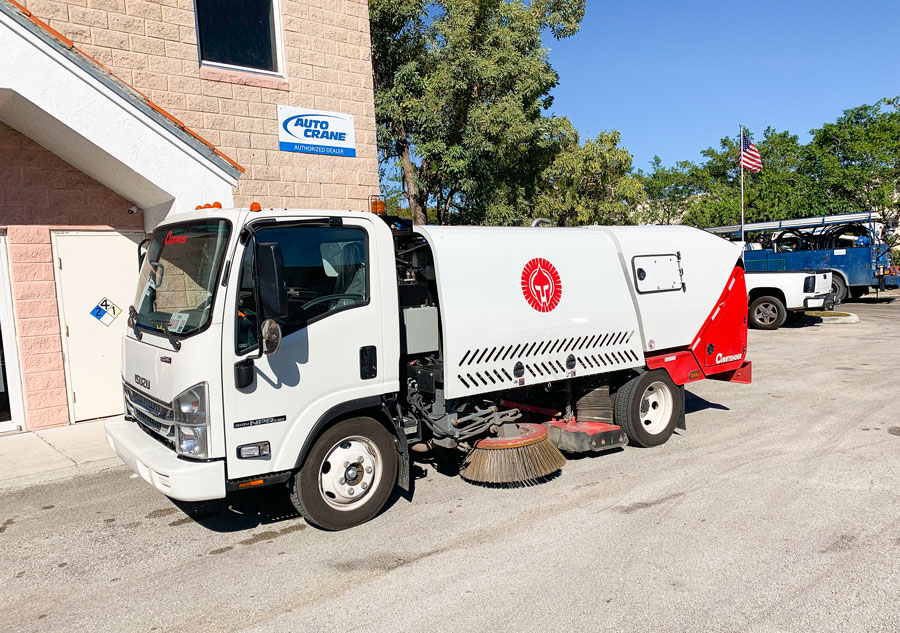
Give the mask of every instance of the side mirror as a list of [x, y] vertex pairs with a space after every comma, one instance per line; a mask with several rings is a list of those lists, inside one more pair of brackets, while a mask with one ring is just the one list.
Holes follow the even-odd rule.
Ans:
[[138, 270], [140, 271], [144, 260], [148, 252], [143, 248], [150, 243], [151, 239], [149, 237], [142, 240], [138, 245]]
[[284, 267], [281, 246], [277, 243], [261, 243], [257, 245], [256, 258], [256, 270], [262, 317], [268, 318], [283, 318], [288, 315], [287, 292], [284, 277]]
[[275, 320], [271, 319], [266, 319], [261, 326], [261, 345], [263, 353], [267, 355], [272, 355], [279, 349], [282, 338], [281, 328]]

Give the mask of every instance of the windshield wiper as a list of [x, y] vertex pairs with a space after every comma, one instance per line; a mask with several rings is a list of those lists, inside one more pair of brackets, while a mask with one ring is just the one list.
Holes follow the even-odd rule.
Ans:
[[181, 341], [174, 337], [174, 334], [168, 329], [167, 325], [163, 325], [162, 328], [165, 334], [167, 339], [174, 349], [178, 352], [181, 348]]
[[155, 331], [161, 331], [166, 337], [168, 341], [177, 352], [181, 349], [181, 343], [168, 328], [166, 322], [162, 321], [154, 321], [155, 327], [143, 326], [139, 325], [139, 315], [134, 306], [129, 306], [129, 324], [132, 328], [136, 338], [142, 341], [142, 332], [138, 329], [141, 327]]
[[139, 316], [134, 306], [130, 304], [129, 309], [129, 324], [132, 328], [136, 339], [140, 341], [142, 338], [142, 334], [138, 328], [138, 320]]

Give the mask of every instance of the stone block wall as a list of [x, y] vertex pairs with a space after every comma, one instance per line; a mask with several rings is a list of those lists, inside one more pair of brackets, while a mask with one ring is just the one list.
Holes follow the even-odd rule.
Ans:
[[8, 126], [0, 122], [0, 154], [4, 157], [0, 167], [0, 226], [6, 227], [15, 315], [26, 412], [26, 427], [31, 430], [66, 424], [69, 419], [54, 268], [50, 237], [51, 230], [143, 230], [143, 214], [128, 215], [125, 210], [132, 204]]
[[[36, 16], [73, 41], [79, 47], [246, 168], [235, 192], [235, 205], [247, 206], [254, 200], [265, 206], [367, 210], [367, 197], [379, 191], [367, 0], [279, 0], [285, 61], [284, 78], [199, 66], [193, 0], [24, 0], [24, 5]], [[281, 152], [278, 148], [276, 104], [344, 112], [354, 115], [358, 157], [350, 158]]]

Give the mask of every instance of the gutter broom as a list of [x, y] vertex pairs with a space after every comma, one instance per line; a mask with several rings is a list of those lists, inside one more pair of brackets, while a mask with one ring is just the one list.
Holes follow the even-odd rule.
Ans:
[[467, 481], [492, 487], [516, 487], [534, 485], [541, 482], [561, 469], [567, 460], [549, 439], [547, 428], [539, 424], [502, 424], [499, 436], [479, 440], [464, 459], [460, 472], [461, 477]]

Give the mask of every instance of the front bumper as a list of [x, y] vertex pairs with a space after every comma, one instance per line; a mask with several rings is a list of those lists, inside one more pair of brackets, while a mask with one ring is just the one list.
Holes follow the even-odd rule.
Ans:
[[804, 308], [808, 310], [813, 309], [831, 310], [834, 306], [835, 295], [832, 293], [826, 293], [828, 294], [817, 295], [813, 297], [809, 297], [804, 300]]
[[122, 416], [111, 418], [105, 425], [107, 439], [113, 451], [135, 472], [159, 491], [171, 498], [183, 501], [203, 501], [225, 497], [225, 461], [196, 462], [179, 458], [173, 451], [151, 437], [135, 423]]

